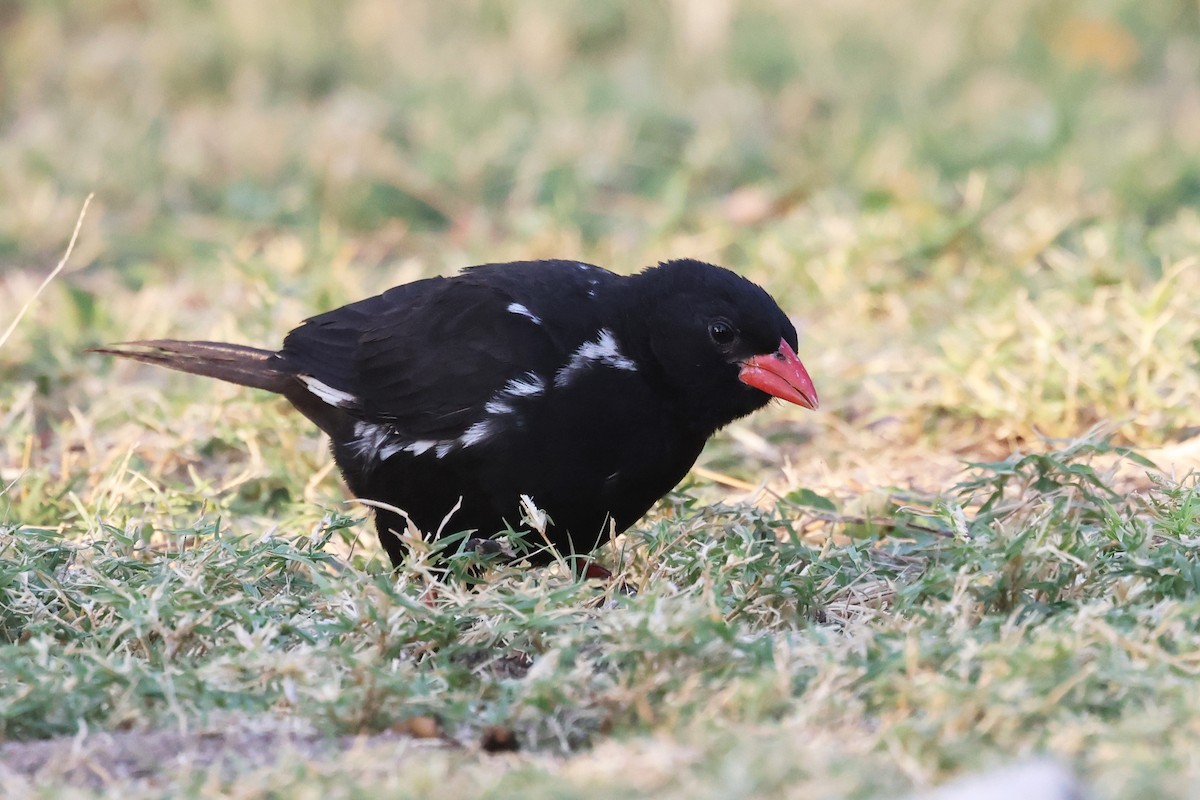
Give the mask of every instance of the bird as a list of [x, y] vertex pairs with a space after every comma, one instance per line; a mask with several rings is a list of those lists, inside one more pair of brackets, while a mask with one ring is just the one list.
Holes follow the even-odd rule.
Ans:
[[98, 347], [94, 351], [280, 394], [329, 437], [334, 459], [350, 492], [373, 507], [379, 541], [394, 566], [402, 565], [409, 522], [425, 536], [471, 531], [482, 544], [519, 527], [532, 507], [544, 514], [541, 535], [547, 544], [524, 555], [534, 565], [560, 558], [588, 564], [591, 552], [631, 526], [684, 478], [715, 431], [777, 399], [815, 410], [820, 402], [812, 380], [798, 356], [798, 331], [765, 289], [730, 270], [694, 259], [674, 259], [626, 276], [576, 260], [544, 260], [486, 264], [467, 268], [454, 276], [419, 279], [307, 319], [287, 334], [278, 350], [212, 341], [143, 340]]

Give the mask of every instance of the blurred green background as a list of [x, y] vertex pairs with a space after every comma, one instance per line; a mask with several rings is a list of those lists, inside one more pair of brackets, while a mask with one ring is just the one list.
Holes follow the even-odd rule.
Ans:
[[1037, 431], [1066, 436], [1107, 420], [1131, 441], [1154, 444], [1191, 435], [1191, 402], [1200, 386], [1200, 282], [1191, 259], [1200, 239], [1200, 11], [1194, 2], [838, 2], [351, 2], [120, 2], [8, 2], [0, 13], [0, 310], [7, 321], [59, 256], [85, 194], [97, 192], [75, 259], [2, 354], [0, 378], [60, 384], [68, 399], [80, 345], [147, 335], [229, 337], [269, 344], [305, 315], [406, 279], [487, 261], [556, 256], [587, 259], [626, 272], [668, 257], [691, 256], [723, 263], [765, 284], [803, 324], [808, 360], [828, 407], [849, 421], [901, 417], [916, 435], [948, 428], [1014, 443]]
[[[394, 222], [411, 231], [457, 230], [464, 248], [549, 227], [576, 234], [588, 245], [618, 234], [626, 246], [650, 246], [656, 237], [705, 228], [703, 211], [746, 185], [762, 185], [784, 207], [745, 216], [775, 218], [792, 206], [821, 201], [868, 213], [914, 204], [951, 205], [973, 171], [982, 174], [997, 198], [1037, 182], [1060, 200], [1098, 193], [1137, 228], [1163, 223], [1200, 197], [1197, 67], [1200, 13], [1194, 3], [904, 2], [882, 9], [868, 2], [673, 2], [645, 3], [123, 2], [6, 4], [3, 17], [4, 251], [15, 255], [57, 248], [84, 192], [98, 191], [114, 235], [112, 259], [175, 261], [156, 237], [172, 230], [187, 243], [203, 237], [203, 227], [186, 237], [183, 219], [309, 231], [322, 223], [359, 235]], [[737, 258], [718, 238], [711, 255]]]

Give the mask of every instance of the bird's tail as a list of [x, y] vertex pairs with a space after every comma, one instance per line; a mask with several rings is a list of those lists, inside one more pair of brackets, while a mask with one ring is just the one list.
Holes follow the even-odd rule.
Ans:
[[187, 373], [210, 377], [232, 383], [282, 394], [295, 383], [293, 374], [279, 369], [272, 363], [275, 352], [242, 345], [204, 341], [150, 340], [122, 343], [94, 349], [89, 351], [133, 360], [165, 367]]

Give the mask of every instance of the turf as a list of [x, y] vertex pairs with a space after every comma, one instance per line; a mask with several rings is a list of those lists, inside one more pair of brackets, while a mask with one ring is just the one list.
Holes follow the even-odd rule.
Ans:
[[[1183, 3], [771, 2], [627, 3], [113, 2], [12, 3], [0, 15], [0, 330], [32, 302], [0, 349], [0, 779], [11, 796], [164, 796], [893, 797], [1038, 753], [1067, 762], [1098, 797], [1194, 797], [1200, 712], [1200, 312], [1200, 83], [1200, 12]], [[162, 336], [271, 345], [303, 317], [404, 281], [491, 260], [574, 257], [626, 271], [679, 255], [716, 261], [763, 283], [795, 317], [823, 411], [774, 407], [721, 432], [682, 487], [603, 555], [621, 581], [577, 584], [560, 569], [514, 568], [458, 553], [442, 565], [421, 545], [399, 575], [388, 574], [362, 507], [348, 502], [323, 442], [304, 419], [270, 396], [83, 354], [98, 343]], [[67, 265], [37, 298], [90, 192], [94, 197]]]

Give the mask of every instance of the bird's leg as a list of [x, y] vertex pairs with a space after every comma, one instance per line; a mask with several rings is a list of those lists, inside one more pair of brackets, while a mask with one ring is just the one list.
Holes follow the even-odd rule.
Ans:
[[407, 523], [400, 515], [382, 508], [376, 507], [374, 511], [375, 515], [375, 523], [378, 537], [391, 562], [394, 569], [399, 567], [406, 554], [406, 548], [399, 534], [407, 529]]
[[598, 562], [590, 558], [576, 559], [575, 570], [578, 578], [582, 580], [598, 579], [607, 581], [613, 579], [613, 572]]
[[587, 603], [588, 607], [599, 608], [612, 608], [616, 596], [622, 595], [628, 597], [637, 596], [638, 591], [635, 586], [623, 580], [617, 579], [612, 571], [590, 558], [584, 557], [576, 557], [575, 564], [575, 572], [579, 580], [598, 579], [604, 582], [605, 588], [602, 594]]

